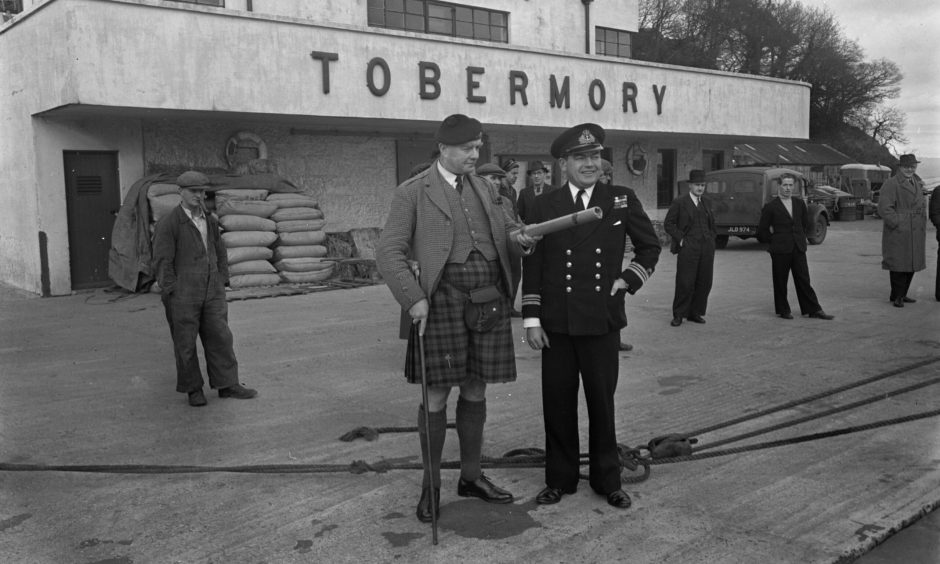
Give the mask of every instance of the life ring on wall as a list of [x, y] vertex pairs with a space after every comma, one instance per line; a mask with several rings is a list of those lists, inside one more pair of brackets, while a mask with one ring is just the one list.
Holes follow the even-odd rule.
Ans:
[[640, 176], [644, 174], [647, 167], [648, 161], [646, 157], [646, 152], [639, 143], [634, 143], [628, 148], [626, 156], [626, 163], [629, 171], [634, 175]]
[[235, 134], [230, 137], [226, 143], [225, 150], [225, 157], [229, 168], [234, 168], [239, 161], [238, 154], [240, 148], [254, 148], [257, 152], [257, 159], [268, 159], [266, 143], [257, 135], [253, 133], [243, 131]]

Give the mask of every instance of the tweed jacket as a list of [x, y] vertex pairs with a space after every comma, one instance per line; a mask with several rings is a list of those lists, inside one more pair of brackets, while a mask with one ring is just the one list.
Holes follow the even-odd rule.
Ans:
[[[444, 190], [454, 189], [442, 178], [436, 163], [428, 169], [409, 179], [397, 187], [391, 203], [389, 214], [376, 251], [377, 266], [390, 290], [403, 309], [407, 310], [422, 299], [428, 299], [436, 291], [454, 243], [454, 234], [452, 213]], [[522, 226], [510, 217], [509, 203], [503, 201], [492, 184], [479, 176], [470, 174], [465, 176], [465, 190], [471, 188], [476, 191], [487, 215], [494, 244], [498, 254], [504, 291], [511, 288], [510, 260], [517, 260], [523, 253], [522, 247], [509, 237], [510, 232]], [[420, 267], [417, 282], [408, 263], [409, 259], [417, 260]]]
[[[673, 201], [664, 219], [663, 226], [665, 231], [672, 238], [670, 251], [676, 255], [681, 247], [681, 242], [685, 237], [692, 226], [697, 209], [689, 193]], [[708, 218], [708, 230], [712, 239], [716, 238], [717, 234], [715, 225], [714, 214], [711, 208], [711, 203], [707, 197], [703, 195], [699, 200]]]
[[926, 225], [927, 213], [922, 180], [916, 175], [909, 181], [898, 174], [888, 179], [881, 187], [878, 205], [878, 214], [883, 218], [882, 251], [882, 269], [900, 272], [915, 272], [926, 269]]
[[[627, 293], [634, 294], [647, 281], [658, 261], [661, 245], [650, 220], [633, 190], [625, 187], [596, 183], [588, 207], [600, 207], [603, 213], [602, 219], [544, 236], [532, 253], [523, 259], [522, 312], [524, 318], [539, 318], [541, 327], [549, 331], [571, 335], [601, 335], [623, 328], [626, 324], [624, 305], [624, 292], [610, 293], [614, 280], [621, 278], [628, 283]], [[535, 205], [530, 217], [534, 224], [578, 212], [567, 185], [534, 199]], [[627, 268], [623, 269], [626, 235], [631, 237], [635, 256]]]
[[196, 299], [205, 298], [206, 284], [212, 274], [219, 273], [215, 278], [215, 283], [222, 287], [229, 281], [227, 254], [221, 240], [218, 219], [212, 214], [206, 214], [207, 226], [207, 245], [203, 244], [200, 232], [187, 215], [180, 205], [156, 223], [153, 242], [153, 268], [162, 292], [167, 295], [177, 292], [180, 297]]

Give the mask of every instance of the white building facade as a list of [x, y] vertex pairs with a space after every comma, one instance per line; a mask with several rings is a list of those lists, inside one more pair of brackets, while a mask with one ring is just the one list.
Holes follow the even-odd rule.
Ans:
[[442, 118], [458, 112], [483, 122], [486, 144], [481, 162], [549, 160], [548, 147], [560, 130], [587, 121], [604, 126], [616, 184], [634, 187], [652, 218], [661, 218], [690, 169], [728, 167], [735, 142], [806, 139], [809, 128], [809, 84], [641, 62], [628, 58], [631, 37], [637, 30], [637, 0], [312, 0], [223, 0], [197, 3], [155, 0], [25, 0], [24, 10], [0, 27], [0, 164], [0, 281], [38, 294], [59, 295], [107, 281], [107, 252], [113, 216], [133, 183], [151, 173], [175, 170], [226, 171], [239, 139], [259, 139], [279, 174], [317, 196], [332, 231], [383, 226], [393, 188], [434, 149], [433, 133]]

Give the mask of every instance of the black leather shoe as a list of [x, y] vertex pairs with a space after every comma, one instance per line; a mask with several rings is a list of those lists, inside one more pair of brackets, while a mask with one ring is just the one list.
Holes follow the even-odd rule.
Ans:
[[671, 327], [677, 327], [681, 325], [683, 320], [679, 317], [674, 317], [670, 323]]
[[903, 298], [897, 298], [892, 301], [894, 307], [904, 307], [904, 303]]
[[619, 350], [622, 352], [628, 352], [632, 351], [634, 347], [630, 344], [622, 342], [620, 342], [619, 345]]
[[575, 491], [566, 491], [558, 488], [546, 487], [536, 495], [536, 503], [540, 505], [549, 505], [558, 503], [564, 494], [571, 494]]
[[830, 320], [834, 319], [834, 316], [827, 314], [822, 310], [813, 313], [808, 316], [811, 318], [826, 320]]
[[784, 319], [792, 320], [794, 318], [792, 314], [793, 313], [788, 312], [784, 313], [778, 314], [778, 316]]
[[704, 324], [706, 323], [706, 321], [702, 316], [698, 315], [693, 315], [688, 317], [688, 320], [695, 323]]
[[[432, 517], [429, 492], [429, 488], [423, 488], [422, 493], [416, 508], [416, 516], [419, 521], [426, 523], [432, 522]], [[440, 488], [434, 488], [434, 507], [437, 517], [440, 518]]]
[[203, 389], [199, 389], [188, 393], [188, 397], [189, 405], [195, 407], [203, 406], [207, 405], [207, 400], [202, 390]]
[[622, 509], [626, 509], [630, 507], [632, 503], [631, 499], [627, 493], [622, 490], [618, 490], [607, 494], [607, 503], [612, 506]]
[[906, 303], [916, 303], [916, 299], [910, 298], [906, 296], [905, 295], [902, 299], [903, 302]]
[[250, 399], [256, 397], [258, 393], [257, 390], [246, 388], [240, 384], [236, 384], [226, 388], [222, 388], [217, 391], [220, 398]]
[[482, 473], [475, 481], [468, 481], [461, 478], [458, 483], [457, 495], [461, 497], [477, 497], [487, 502], [500, 504], [511, 503], [514, 499], [511, 493], [496, 486]]

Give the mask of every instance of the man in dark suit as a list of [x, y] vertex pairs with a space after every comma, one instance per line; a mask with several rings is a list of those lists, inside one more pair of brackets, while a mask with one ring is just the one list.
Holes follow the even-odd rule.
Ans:
[[[456, 427], [460, 451], [460, 478], [457, 484], [457, 496], [476, 497], [491, 503], [511, 503], [514, 495], [492, 483], [481, 469], [487, 384], [515, 381], [516, 367], [509, 309], [510, 263], [538, 240], [523, 233], [512, 235], [518, 227], [505, 210], [495, 187], [473, 173], [483, 143], [481, 122], [461, 114], [450, 115], [440, 124], [436, 134], [440, 154], [429, 168], [397, 186], [376, 252], [377, 266], [394, 297], [413, 320], [405, 361], [405, 376], [408, 382], [421, 384], [421, 362], [426, 368], [428, 405], [420, 404], [417, 421], [424, 469], [422, 493], [415, 512], [421, 522], [433, 521], [432, 502], [438, 515], [441, 483], [440, 465], [447, 427], [446, 406], [451, 389], [459, 387], [456, 409]], [[489, 304], [495, 311], [487, 327], [470, 327], [465, 319], [469, 298], [479, 290], [492, 296]], [[418, 336], [424, 341], [423, 359]]]
[[520, 191], [517, 203], [517, 210], [520, 220], [525, 223], [531, 223], [528, 216], [533, 208], [535, 199], [543, 194], [553, 191], [554, 187], [546, 182], [546, 175], [550, 169], [541, 161], [537, 160], [530, 163], [527, 175], [531, 185], [524, 188]]
[[153, 241], [153, 263], [173, 341], [177, 373], [176, 391], [188, 394], [189, 405], [196, 407], [208, 404], [202, 388], [204, 383], [197, 356], [196, 337], [200, 338], [203, 345], [210, 387], [217, 389], [220, 398], [250, 399], [258, 395], [255, 390], [243, 387], [238, 381], [238, 366], [233, 347], [233, 337], [228, 325], [225, 286], [228, 281], [227, 253], [222, 245], [217, 217], [205, 212], [204, 199], [210, 180], [202, 173], [190, 171], [180, 175], [176, 182], [180, 188], [181, 204], [156, 224]]
[[680, 326], [685, 317], [692, 322], [704, 324], [708, 298], [712, 285], [716, 235], [714, 217], [708, 200], [704, 195], [706, 182], [704, 170], [691, 170], [689, 177], [689, 193], [678, 198], [673, 201], [664, 220], [664, 230], [672, 237], [671, 252], [678, 255], [674, 297], [672, 327]]
[[[523, 259], [523, 322], [530, 347], [541, 351], [542, 400], [546, 442], [545, 488], [535, 497], [538, 504], [553, 504], [576, 491], [579, 479], [579, 433], [578, 416], [579, 384], [583, 382], [589, 421], [590, 487], [613, 507], [626, 508], [632, 504], [629, 495], [621, 489], [620, 464], [615, 431], [614, 396], [618, 380], [619, 360], [619, 330], [625, 326], [624, 294], [637, 292], [652, 273], [660, 252], [658, 237], [636, 194], [631, 189], [597, 182], [602, 170], [601, 153], [605, 132], [599, 125], [586, 123], [564, 131], [552, 144], [551, 153], [569, 180], [566, 185], [535, 199], [530, 221], [537, 224], [591, 207], [600, 207], [604, 216], [600, 220], [546, 235], [530, 255]], [[632, 240], [635, 257], [624, 271], [622, 266], [627, 234]]]
[[[940, 242], [940, 187], [936, 187], [931, 194], [929, 204], [929, 217], [936, 230], [936, 237], [939, 244]], [[936, 271], [935, 290], [935, 299], [940, 302], [940, 245], [938, 245], [938, 258]]]
[[830, 320], [834, 317], [825, 313], [819, 304], [816, 294], [811, 285], [806, 255], [807, 245], [806, 233], [813, 225], [809, 216], [807, 207], [803, 199], [792, 197], [796, 184], [796, 179], [794, 175], [786, 173], [779, 177], [778, 197], [765, 205], [761, 212], [757, 236], [759, 241], [769, 245], [768, 251], [771, 255], [775, 310], [776, 314], [783, 319], [794, 319], [787, 297], [787, 285], [791, 270], [802, 315], [807, 315], [812, 318]]

